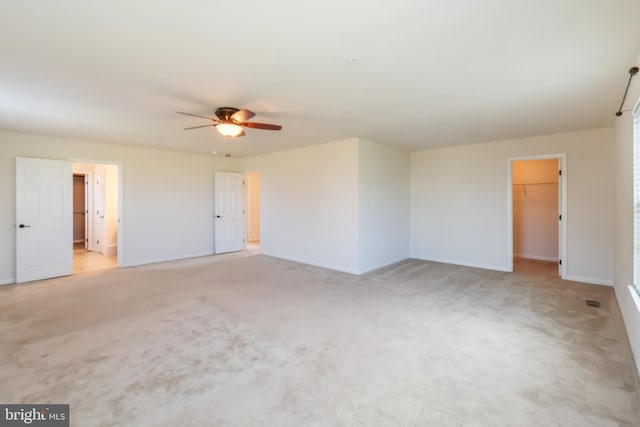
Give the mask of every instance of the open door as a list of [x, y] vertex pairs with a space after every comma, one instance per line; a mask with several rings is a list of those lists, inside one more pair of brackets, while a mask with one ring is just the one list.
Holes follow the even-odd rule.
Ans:
[[105, 225], [105, 213], [106, 209], [105, 192], [105, 171], [101, 169], [95, 173], [93, 191], [93, 213], [94, 217], [93, 222], [94, 227], [92, 235], [93, 241], [89, 248], [90, 250], [98, 252], [104, 255], [106, 248], [105, 236], [106, 232]]
[[16, 158], [16, 282], [19, 283], [72, 274], [73, 219], [72, 200], [73, 183], [71, 162], [66, 161], [24, 158]]
[[215, 237], [215, 241], [214, 252], [217, 254], [243, 250], [245, 249], [245, 194], [244, 177], [242, 173], [222, 172], [215, 172], [215, 204], [214, 208], [215, 220], [215, 225], [214, 229]]

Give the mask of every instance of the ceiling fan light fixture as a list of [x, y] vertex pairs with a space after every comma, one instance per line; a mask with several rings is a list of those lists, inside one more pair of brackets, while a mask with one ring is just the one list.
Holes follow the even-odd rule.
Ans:
[[231, 123], [221, 123], [216, 126], [218, 132], [224, 136], [229, 137], [234, 137], [240, 135], [243, 131], [242, 127], [238, 125]]

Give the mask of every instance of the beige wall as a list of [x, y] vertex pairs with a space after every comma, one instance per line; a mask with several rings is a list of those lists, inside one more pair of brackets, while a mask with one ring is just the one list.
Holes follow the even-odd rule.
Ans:
[[510, 159], [529, 156], [567, 153], [567, 216], [566, 221], [568, 241], [567, 278], [591, 283], [612, 284], [614, 268], [615, 195], [614, 137], [612, 128], [591, 130], [447, 148], [411, 152], [411, 257], [508, 271], [511, 263], [507, 194], [512, 191], [508, 183]]
[[250, 242], [256, 242], [260, 241], [260, 175], [257, 173], [250, 173], [246, 175], [247, 183], [247, 240]]
[[543, 159], [537, 160], [514, 161], [512, 165], [513, 183], [513, 245], [514, 257], [550, 261], [558, 261], [559, 235], [558, 223], [559, 207], [558, 180], [559, 159]]
[[123, 265], [132, 265], [211, 254], [213, 253], [213, 175], [215, 170], [240, 171], [241, 167], [237, 160], [204, 155], [47, 136], [0, 131], [0, 283], [11, 283], [15, 278], [15, 157], [24, 157], [115, 162], [123, 164], [123, 216], [121, 224], [123, 228], [123, 241], [118, 243], [123, 257]]
[[529, 160], [515, 161], [512, 163], [513, 185], [527, 184], [554, 183], [558, 184], [559, 178], [558, 172], [559, 168], [559, 163], [557, 159], [541, 159], [539, 160]]

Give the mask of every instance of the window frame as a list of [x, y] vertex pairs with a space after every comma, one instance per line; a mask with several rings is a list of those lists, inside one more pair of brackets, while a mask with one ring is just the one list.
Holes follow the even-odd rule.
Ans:
[[633, 152], [632, 158], [633, 162], [632, 174], [633, 184], [633, 275], [632, 286], [638, 295], [640, 295], [640, 101], [633, 110], [632, 124], [633, 140], [632, 148]]

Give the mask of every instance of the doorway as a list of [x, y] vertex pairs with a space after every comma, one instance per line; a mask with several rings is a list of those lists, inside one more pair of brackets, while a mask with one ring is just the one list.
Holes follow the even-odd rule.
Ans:
[[73, 174], [73, 240], [74, 248], [79, 245], [86, 249], [88, 240], [87, 235], [87, 216], [88, 212], [87, 203], [87, 192], [88, 176], [85, 174]]
[[529, 268], [531, 263], [545, 263], [550, 270], [555, 270], [558, 276], [563, 277], [566, 265], [564, 238], [566, 226], [566, 219], [564, 197], [566, 190], [563, 177], [564, 167], [564, 154], [529, 158], [510, 159], [509, 192], [510, 222], [510, 254], [512, 270], [518, 271]]
[[[122, 240], [120, 221], [122, 214], [122, 163], [82, 163], [64, 160], [16, 157], [16, 283], [20, 283], [69, 275], [79, 272], [114, 267], [122, 263], [122, 251], [117, 249]], [[74, 240], [76, 240], [79, 255], [85, 255], [87, 251], [96, 252], [94, 244], [101, 243], [105, 246], [102, 253], [92, 254], [95, 259], [74, 268]], [[104, 203], [105, 209], [94, 210], [96, 176], [105, 176], [101, 180], [105, 195]], [[75, 179], [78, 213], [80, 219], [84, 203], [85, 225], [83, 229], [81, 220], [76, 220], [78, 228], [74, 237], [74, 175], [79, 176]], [[105, 221], [104, 233], [96, 233], [95, 226], [96, 217]], [[84, 196], [80, 187], [82, 177], [86, 178]], [[83, 231], [85, 242], [81, 242]]]
[[247, 249], [259, 250], [261, 237], [260, 230], [260, 173], [250, 173], [246, 175], [247, 189], [247, 200], [246, 204], [247, 208]]
[[73, 275], [75, 274], [117, 267], [119, 211], [119, 166], [111, 164], [91, 163], [72, 163], [72, 168], [74, 179], [73, 203], [74, 209]]

